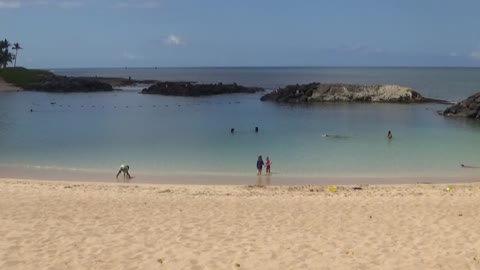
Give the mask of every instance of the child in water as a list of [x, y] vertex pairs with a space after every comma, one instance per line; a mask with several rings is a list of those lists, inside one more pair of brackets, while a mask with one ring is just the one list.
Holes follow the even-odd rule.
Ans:
[[261, 175], [262, 173], [262, 171], [264, 163], [262, 159], [262, 158], [261, 154], [259, 157], [258, 155], [257, 165], [256, 163], [257, 167], [257, 175]]
[[268, 156], [267, 156], [265, 164], [266, 168], [266, 172], [267, 174], [271, 174], [270, 168], [272, 163], [271, 162]]

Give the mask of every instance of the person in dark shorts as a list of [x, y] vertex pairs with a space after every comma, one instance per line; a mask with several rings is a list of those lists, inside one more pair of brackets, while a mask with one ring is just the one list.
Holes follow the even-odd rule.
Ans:
[[393, 137], [392, 133], [390, 132], [392, 131], [388, 131], [387, 137], [388, 139], [392, 139]]
[[259, 157], [258, 155], [257, 166], [257, 175], [261, 175], [262, 173], [262, 171], [264, 164], [261, 154]]
[[123, 172], [124, 177], [127, 176], [129, 180], [130, 178], [131, 180], [131, 177], [129, 173], [129, 165], [122, 164], [120, 167], [120, 168], [116, 176], [117, 179], [119, 175]]

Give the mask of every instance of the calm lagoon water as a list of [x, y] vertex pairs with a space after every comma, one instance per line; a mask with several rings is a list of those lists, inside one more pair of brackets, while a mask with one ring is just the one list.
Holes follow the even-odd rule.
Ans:
[[[417, 181], [442, 179], [446, 181], [461, 179], [480, 180], [480, 171], [461, 169], [459, 163], [480, 166], [480, 121], [445, 118], [436, 114], [444, 105], [425, 104], [419, 105], [385, 104], [328, 104], [309, 106], [296, 106], [259, 102], [261, 94], [230, 95], [196, 98], [156, 96], [138, 94], [139, 89], [131, 88], [110, 93], [53, 94], [28, 92], [0, 93], [0, 177], [50, 178], [58, 174], [63, 179], [95, 179], [112, 180], [120, 164], [128, 162], [137, 182], [175, 182], [210, 183], [209, 179], [217, 179], [214, 183], [239, 184], [247, 177], [255, 182], [255, 164], [257, 155], [270, 156], [272, 160], [272, 184], [318, 183], [340, 179], [382, 178], [392, 182], [396, 178], [407, 178]], [[413, 87], [425, 96], [459, 101], [480, 90], [480, 69], [358, 68], [203, 68], [159, 69], [89, 69], [55, 70], [58, 74], [78, 76], [131, 76], [136, 79], [189, 80], [204, 82], [236, 82], [241, 84], [262, 86], [271, 89], [287, 84], [311, 82], [394, 83]], [[389, 141], [385, 138], [387, 130], [392, 130], [395, 139]], [[345, 138], [323, 138], [324, 133], [341, 135]], [[254, 132], [255, 125], [261, 129], [259, 133]], [[230, 134], [230, 128], [235, 128], [235, 134]]]

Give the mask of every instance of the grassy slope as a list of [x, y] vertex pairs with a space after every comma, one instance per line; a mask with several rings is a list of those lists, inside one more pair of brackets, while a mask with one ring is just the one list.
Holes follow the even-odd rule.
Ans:
[[15, 67], [17, 68], [12, 68], [0, 69], [0, 76], [8, 83], [21, 87], [28, 84], [37, 82], [41, 81], [45, 77], [54, 75], [50, 72], [42, 70], [32, 70], [20, 67]]

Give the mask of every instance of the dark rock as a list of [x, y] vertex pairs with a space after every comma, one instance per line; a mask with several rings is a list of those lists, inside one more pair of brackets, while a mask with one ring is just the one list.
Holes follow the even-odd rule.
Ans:
[[454, 116], [472, 118], [476, 119], [480, 119], [480, 92], [478, 93], [473, 95], [469, 97], [465, 100], [461, 102], [449, 107], [445, 110], [444, 110], [442, 114], [446, 116]]
[[172, 96], [192, 96], [192, 97], [224, 94], [245, 93], [252, 93], [261, 92], [265, 89], [254, 87], [246, 87], [235, 84], [224, 84], [220, 83], [216, 84], [196, 84], [188, 82], [160, 82], [153, 85], [148, 88], [143, 89], [141, 93], [146, 94], [156, 94]]
[[398, 103], [423, 103], [427, 102], [438, 103], [449, 103], [446, 101], [426, 98], [422, 96], [417, 92], [409, 88], [396, 85], [369, 85], [347, 84], [333, 84], [311, 83], [302, 85], [290, 85], [262, 96], [261, 101], [272, 101], [284, 103], [304, 103], [327, 102], [375, 102]]
[[85, 78], [75, 78], [59, 76], [52, 76], [47, 78], [43, 81], [38, 83], [32, 83], [24, 86], [24, 90], [34, 91], [55, 92], [67, 93], [72, 92], [94, 92], [109, 91], [113, 91], [112, 85], [105, 83], [101, 82], [95, 79]]

